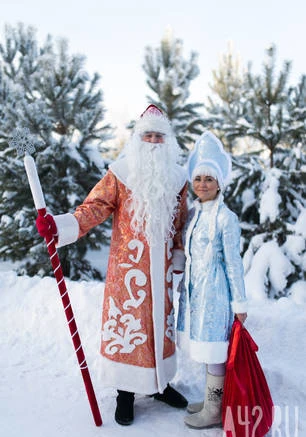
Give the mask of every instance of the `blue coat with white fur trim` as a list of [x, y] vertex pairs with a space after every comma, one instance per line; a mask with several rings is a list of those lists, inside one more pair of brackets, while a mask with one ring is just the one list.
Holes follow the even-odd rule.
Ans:
[[180, 295], [177, 327], [178, 331], [178, 346], [187, 346], [191, 356], [195, 361], [211, 364], [224, 363], [227, 358], [228, 341], [233, 320], [234, 313], [242, 313], [247, 311], [243, 267], [240, 252], [240, 229], [237, 216], [220, 201], [216, 215], [216, 226], [210, 254], [205, 263], [204, 254], [209, 242], [209, 223], [216, 201], [210, 201], [202, 203], [196, 200], [189, 216], [189, 224], [186, 232], [185, 251], [186, 258], [185, 283]]

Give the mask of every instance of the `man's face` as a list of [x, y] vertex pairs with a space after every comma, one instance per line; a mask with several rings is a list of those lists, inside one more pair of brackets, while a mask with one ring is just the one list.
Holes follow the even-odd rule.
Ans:
[[158, 132], [148, 131], [149, 132], [145, 132], [142, 137], [142, 141], [152, 143], [164, 143], [164, 134]]

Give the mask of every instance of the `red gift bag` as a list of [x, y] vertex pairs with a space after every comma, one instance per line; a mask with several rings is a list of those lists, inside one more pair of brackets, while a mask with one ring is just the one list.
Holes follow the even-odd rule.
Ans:
[[224, 391], [222, 403], [222, 419], [223, 429], [226, 437], [264, 437], [269, 430], [273, 421], [273, 403], [268, 385], [262, 369], [256, 354], [258, 347], [247, 330], [238, 319], [235, 319], [232, 328], [229, 345], [224, 386]]

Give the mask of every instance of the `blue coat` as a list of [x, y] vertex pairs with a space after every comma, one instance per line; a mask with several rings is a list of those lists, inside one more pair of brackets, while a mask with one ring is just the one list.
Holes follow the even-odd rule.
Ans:
[[[228, 341], [233, 320], [234, 313], [242, 313], [247, 311], [243, 267], [240, 252], [240, 229], [237, 216], [224, 205], [222, 198], [202, 203], [196, 200], [189, 216], [185, 245], [186, 264], [185, 273], [185, 284], [180, 295], [177, 327], [178, 331], [178, 344], [187, 346], [191, 356], [195, 361], [211, 364], [224, 363], [227, 358]], [[213, 219], [215, 228], [212, 237], [210, 224]]]

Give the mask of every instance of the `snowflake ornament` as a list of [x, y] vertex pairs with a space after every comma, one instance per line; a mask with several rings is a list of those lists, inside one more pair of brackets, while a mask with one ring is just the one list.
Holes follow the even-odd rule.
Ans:
[[17, 150], [17, 154], [18, 156], [22, 156], [25, 154], [31, 154], [35, 152], [35, 148], [31, 139], [31, 135], [29, 129], [27, 128], [16, 128], [13, 135], [11, 140], [9, 141], [9, 145]]

